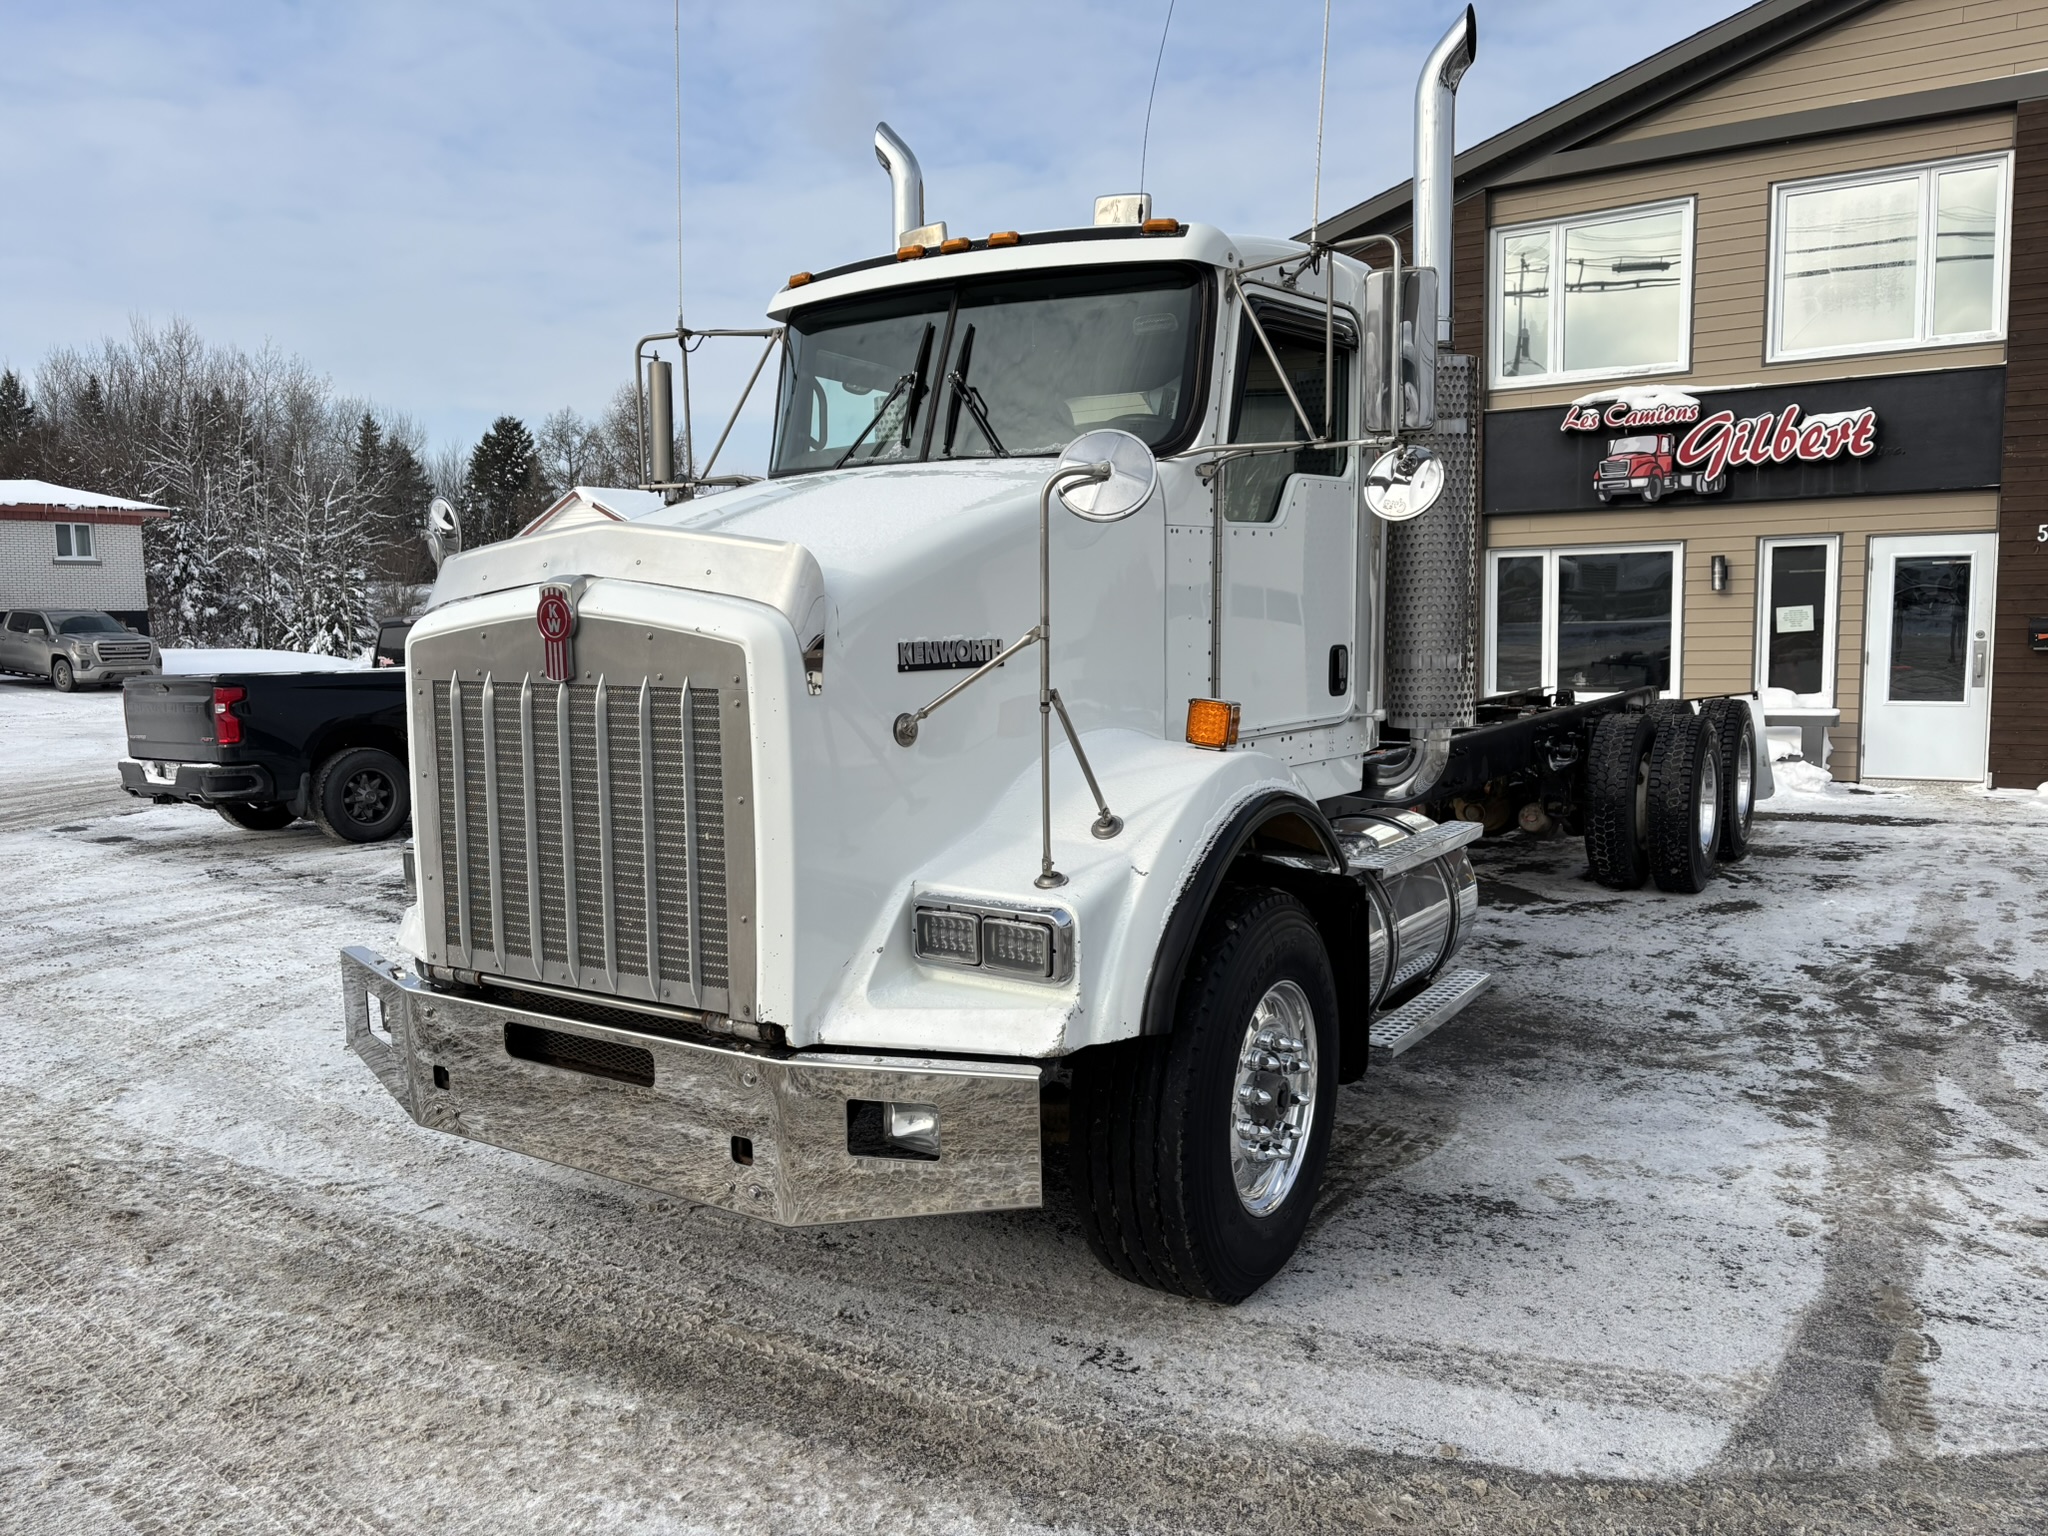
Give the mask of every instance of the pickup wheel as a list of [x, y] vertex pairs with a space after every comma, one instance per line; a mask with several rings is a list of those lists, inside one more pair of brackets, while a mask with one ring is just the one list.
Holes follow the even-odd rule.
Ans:
[[1108, 1267], [1129, 1281], [1231, 1305], [1251, 1295], [1286, 1264], [1301, 1241], [1320, 1184], [1334, 1113], [1338, 1063], [1336, 987], [1324, 943], [1307, 910], [1291, 895], [1261, 887], [1223, 892], [1195, 948], [1200, 958], [1183, 982], [1173, 1034], [1096, 1048], [1076, 1059], [1069, 1144], [1074, 1192], [1091, 1249]]
[[395, 756], [380, 749], [358, 747], [345, 750], [327, 759], [315, 773], [311, 795], [313, 818], [326, 835], [344, 842], [369, 843], [393, 836], [405, 826], [410, 812], [409, 791], [404, 764]]
[[1650, 869], [1658, 889], [1669, 892], [1698, 893], [1714, 878], [1721, 805], [1720, 747], [1711, 722], [1702, 716], [1671, 716], [1660, 723], [1650, 761], [1648, 792]]
[[1648, 823], [1649, 760], [1658, 731], [1658, 717], [1626, 710], [1602, 717], [1594, 731], [1586, 765], [1585, 844], [1591, 872], [1597, 883], [1620, 890], [1639, 888], [1649, 876]]
[[1747, 856], [1755, 801], [1756, 747], [1753, 718], [1747, 704], [1735, 699], [1716, 699], [1702, 705], [1702, 714], [1713, 726], [1720, 749], [1721, 806], [1717, 852], [1720, 858], [1731, 863]]
[[75, 672], [69, 660], [63, 657], [58, 657], [53, 660], [50, 673], [51, 681], [56, 691], [67, 694], [76, 690]]
[[289, 807], [281, 804], [246, 801], [216, 802], [213, 807], [223, 819], [240, 828], [253, 831], [269, 831], [282, 829], [297, 819]]

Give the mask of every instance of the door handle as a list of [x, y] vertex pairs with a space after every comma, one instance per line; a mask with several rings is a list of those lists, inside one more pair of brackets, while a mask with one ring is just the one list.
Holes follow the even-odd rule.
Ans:
[[1974, 642], [1971, 687], [1984, 687], [1986, 674], [1988, 642], [1980, 631], [1978, 637]]

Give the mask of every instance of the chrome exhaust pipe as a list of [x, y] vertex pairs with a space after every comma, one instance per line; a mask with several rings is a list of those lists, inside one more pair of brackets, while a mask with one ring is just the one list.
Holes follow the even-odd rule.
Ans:
[[1454, 172], [1455, 93], [1464, 74], [1477, 57], [1476, 11], [1468, 4], [1463, 16], [1447, 31], [1428, 57], [1417, 83], [1413, 196], [1412, 265], [1437, 271], [1437, 334], [1440, 345], [1450, 346], [1453, 307], [1452, 252]]
[[919, 162], [907, 144], [884, 121], [876, 125], [874, 145], [877, 160], [888, 173], [892, 184], [893, 217], [891, 250], [907, 244], [925, 227], [923, 182]]

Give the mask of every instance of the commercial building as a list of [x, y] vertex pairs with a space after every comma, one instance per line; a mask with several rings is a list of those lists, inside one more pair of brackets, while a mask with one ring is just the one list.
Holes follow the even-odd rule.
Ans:
[[[1458, 156], [1454, 350], [1474, 356], [1481, 387], [1481, 690], [1539, 686], [1595, 692], [1650, 682], [1684, 695], [1766, 689], [1772, 720], [1805, 727], [1837, 779], [1938, 778], [2029, 788], [2048, 779], [2048, 144], [2048, 11], [2035, 0], [1766, 0]], [[1328, 234], [1406, 233], [1405, 183], [1325, 224]]]
[[144, 633], [149, 633], [149, 609], [143, 543], [144, 522], [170, 515], [169, 510], [146, 503], [63, 487], [37, 480], [0, 480], [0, 609], [97, 609]]

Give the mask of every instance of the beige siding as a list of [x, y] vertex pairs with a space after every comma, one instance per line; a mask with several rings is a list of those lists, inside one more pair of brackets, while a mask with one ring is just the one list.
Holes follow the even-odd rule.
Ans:
[[1892, 0], [1626, 128], [1614, 140], [1632, 140], [2048, 68], [2048, 9], [2038, 0]]
[[[1796, 382], [2003, 363], [2003, 345], [1925, 348], [1789, 364], [1764, 364], [1772, 183], [2011, 148], [2015, 116], [2002, 112], [1780, 146], [1502, 192], [1494, 196], [1490, 224], [1501, 227], [1688, 195], [1696, 196], [1692, 352], [1690, 371], [1642, 381], [1703, 386]], [[1565, 385], [1491, 391], [1490, 408], [1560, 404], [1603, 386], [1599, 380]]]
[[[1684, 545], [1680, 686], [1688, 697], [1754, 689], [1759, 541], [1765, 537], [1839, 535], [1841, 540], [1834, 699], [1842, 717], [1831, 733], [1833, 774], [1844, 781], [1857, 779], [1867, 541], [1871, 535], [1992, 530], [1997, 526], [1997, 496], [1989, 491], [1925, 496], [1728, 504], [1685, 500], [1654, 510], [1497, 516], [1485, 520], [1488, 549], [1680, 542]], [[1710, 589], [1710, 557], [1725, 554], [1730, 564], [1729, 587], [1719, 594]]]

